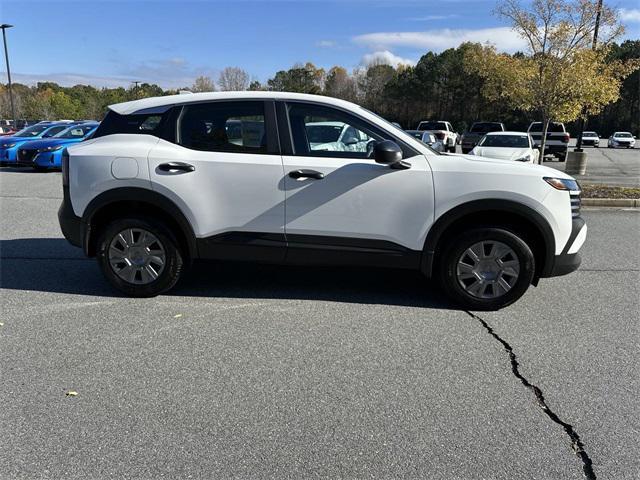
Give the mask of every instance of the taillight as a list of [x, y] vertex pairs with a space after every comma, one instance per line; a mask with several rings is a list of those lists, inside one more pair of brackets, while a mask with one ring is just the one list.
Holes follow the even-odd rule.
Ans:
[[562, 140], [564, 144], [565, 143], [569, 143], [570, 139], [570, 135], [567, 133], [565, 133]]
[[444, 140], [446, 136], [447, 135], [443, 132], [436, 132], [435, 135], [439, 140]]
[[62, 171], [62, 177], [63, 187], [68, 187], [69, 185], [69, 156], [66, 147], [62, 153], [62, 159], [61, 163]]

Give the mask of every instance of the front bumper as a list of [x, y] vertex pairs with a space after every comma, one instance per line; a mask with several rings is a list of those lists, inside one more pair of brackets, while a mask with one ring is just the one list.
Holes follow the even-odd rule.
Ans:
[[568, 240], [560, 255], [555, 255], [551, 262], [547, 262], [545, 270], [540, 277], [550, 277], [566, 275], [578, 269], [581, 263], [581, 257], [578, 252], [586, 238], [587, 228], [586, 223], [582, 217], [574, 217], [572, 220], [572, 229]]

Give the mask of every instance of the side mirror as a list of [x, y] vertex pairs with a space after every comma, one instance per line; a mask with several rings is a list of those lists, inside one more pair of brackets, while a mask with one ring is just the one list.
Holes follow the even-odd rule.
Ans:
[[342, 142], [345, 145], [354, 145], [358, 143], [360, 141], [354, 136], [348, 136], [344, 138]]
[[394, 169], [406, 169], [410, 168], [410, 164], [402, 161], [402, 150], [396, 143], [390, 140], [385, 140], [376, 143], [373, 150], [374, 160], [378, 163], [387, 165]]

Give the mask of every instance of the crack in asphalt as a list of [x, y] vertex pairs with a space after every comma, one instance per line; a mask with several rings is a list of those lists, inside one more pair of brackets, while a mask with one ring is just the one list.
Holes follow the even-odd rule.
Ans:
[[534, 394], [538, 405], [547, 416], [554, 422], [562, 426], [565, 432], [569, 437], [571, 441], [571, 446], [577, 456], [581, 459], [584, 477], [590, 480], [596, 480], [597, 478], [593, 468], [592, 461], [585, 449], [580, 437], [573, 426], [561, 420], [556, 413], [554, 413], [548, 405], [541, 389], [537, 386], [533, 384], [519, 372], [519, 363], [516, 355], [509, 343], [500, 337], [487, 322], [480, 317], [466, 310], [468, 315], [480, 322], [484, 329], [502, 345], [504, 349], [508, 354], [510, 359], [512, 371], [515, 377], [519, 379], [524, 386], [531, 390]]

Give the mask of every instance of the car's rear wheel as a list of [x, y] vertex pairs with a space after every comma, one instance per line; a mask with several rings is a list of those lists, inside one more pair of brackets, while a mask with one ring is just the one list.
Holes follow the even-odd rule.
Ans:
[[102, 271], [112, 286], [129, 296], [142, 297], [152, 297], [171, 289], [179, 280], [183, 265], [183, 257], [177, 242], [168, 228], [159, 221], [132, 217], [113, 221], [100, 232], [98, 239], [97, 259]]
[[470, 230], [456, 236], [443, 251], [438, 260], [440, 282], [448, 296], [456, 303], [466, 308], [474, 310], [494, 310], [502, 308], [516, 301], [525, 293], [532, 281], [535, 270], [535, 261], [533, 253], [525, 241], [515, 233], [502, 228], [486, 227]]

